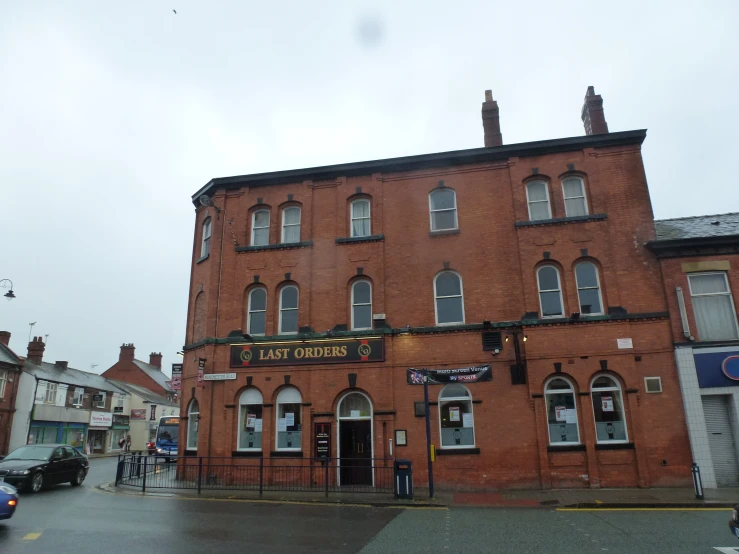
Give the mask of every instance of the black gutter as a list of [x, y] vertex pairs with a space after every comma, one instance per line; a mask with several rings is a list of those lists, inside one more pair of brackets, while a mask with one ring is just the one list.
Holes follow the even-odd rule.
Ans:
[[197, 206], [199, 197], [218, 189], [227, 189], [284, 184], [310, 180], [319, 180], [384, 172], [396, 172], [507, 160], [511, 157], [524, 157], [579, 150], [586, 148], [598, 148], [642, 144], [646, 137], [646, 129], [621, 132], [537, 141], [495, 147], [471, 149], [367, 161], [299, 169], [260, 173], [238, 176], [214, 178], [192, 196], [193, 203]]

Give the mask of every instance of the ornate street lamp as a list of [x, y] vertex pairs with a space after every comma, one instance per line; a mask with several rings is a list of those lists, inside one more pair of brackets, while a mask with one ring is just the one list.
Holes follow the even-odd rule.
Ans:
[[9, 279], [0, 279], [0, 284], [1, 284], [7, 281], [10, 285], [10, 288], [8, 292], [4, 294], [4, 297], [9, 301], [15, 298], [17, 298], [16, 297], [13, 290], [13, 284], [11, 280]]

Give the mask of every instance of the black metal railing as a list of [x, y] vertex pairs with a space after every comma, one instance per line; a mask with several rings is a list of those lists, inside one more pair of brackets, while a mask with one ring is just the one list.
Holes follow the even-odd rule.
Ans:
[[375, 459], [267, 457], [232, 458], [196, 457], [192, 456], [164, 458], [149, 456], [144, 453], [132, 453], [119, 456], [116, 477], [116, 486], [123, 485], [139, 488], [144, 492], [148, 489], [184, 489], [195, 490], [199, 493], [203, 490], [241, 490], [258, 492], [260, 496], [267, 491], [322, 492], [326, 495], [332, 492], [373, 493], [385, 493], [390, 494], [394, 492], [393, 459]]

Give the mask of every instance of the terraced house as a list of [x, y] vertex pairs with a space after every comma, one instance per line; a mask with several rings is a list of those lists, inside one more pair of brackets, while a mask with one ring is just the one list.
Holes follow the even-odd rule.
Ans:
[[430, 380], [431, 441], [435, 450], [434, 471], [437, 487], [457, 488], [689, 486], [691, 453], [673, 349], [671, 322], [658, 259], [645, 245], [657, 239], [641, 151], [646, 130], [608, 131], [601, 97], [590, 87], [582, 109], [584, 136], [516, 144], [503, 144], [497, 103], [488, 90], [482, 108], [484, 148], [213, 179], [194, 195], [195, 223], [182, 393], [181, 448], [188, 454], [225, 457], [236, 465], [242, 457], [263, 457], [265, 465], [286, 457], [337, 459], [336, 484], [374, 486], [378, 467], [390, 456], [412, 460], [417, 487], [427, 481], [422, 376]]

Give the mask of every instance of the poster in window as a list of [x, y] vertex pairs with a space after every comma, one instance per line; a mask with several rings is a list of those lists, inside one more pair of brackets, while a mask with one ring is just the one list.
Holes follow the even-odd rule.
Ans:
[[473, 418], [471, 413], [465, 413], [462, 415], [463, 419], [463, 427], [466, 428], [472, 428], [473, 426]]
[[283, 432], [287, 431], [287, 427], [286, 420], [285, 418], [279, 418], [278, 420], [277, 427], [277, 431], [279, 432]]
[[449, 409], [449, 413], [450, 421], [455, 422], [459, 422], [460, 420], [460, 408], [458, 407], [450, 407]]
[[395, 433], [395, 441], [397, 446], [407, 446], [407, 431], [405, 430], [396, 430]]
[[295, 418], [294, 415], [296, 415], [292, 412], [287, 412], [286, 414], [285, 412], [285, 417], [286, 425], [289, 426], [294, 426], [295, 422]]
[[262, 432], [262, 425], [263, 421], [261, 418], [255, 420], [254, 431], [255, 432]]
[[566, 414], [567, 408], [564, 406], [556, 406], [555, 409], [556, 422], [564, 422], [566, 418]]
[[358, 418], [361, 417], [361, 411], [359, 410], [351, 410], [350, 413], [350, 417], [354, 418]]
[[246, 426], [247, 428], [251, 428], [255, 426], [256, 416], [256, 414], [247, 414], [246, 422]]
[[602, 402], [602, 411], [605, 412], [613, 412], [614, 410], [614, 405], [613, 398], [609, 396], [604, 396], [601, 398]]
[[565, 423], [568, 424], [577, 424], [577, 419], [576, 410], [574, 409], [566, 409], [565, 414]]

